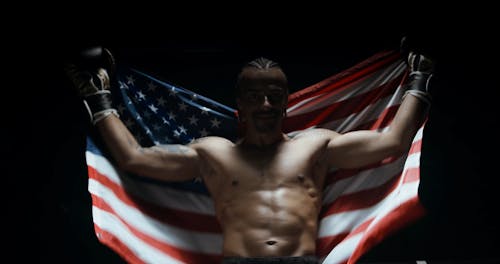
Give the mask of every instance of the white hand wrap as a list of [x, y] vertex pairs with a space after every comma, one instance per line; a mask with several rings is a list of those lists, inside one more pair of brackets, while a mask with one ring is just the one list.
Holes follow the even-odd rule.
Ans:
[[95, 125], [100, 121], [113, 114], [114, 115], [119, 118], [119, 115], [116, 109], [107, 109], [100, 112], [93, 114], [92, 120], [92, 124]]

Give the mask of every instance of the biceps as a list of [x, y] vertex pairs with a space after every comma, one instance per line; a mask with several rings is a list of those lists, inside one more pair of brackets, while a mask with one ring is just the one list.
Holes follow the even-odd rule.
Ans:
[[396, 142], [392, 142], [385, 134], [374, 131], [354, 131], [338, 136], [331, 140], [327, 148], [329, 165], [341, 168], [355, 168], [377, 162], [395, 153], [397, 146]]
[[168, 181], [177, 181], [193, 179], [199, 176], [199, 157], [196, 151], [189, 147], [182, 145], [161, 145], [157, 146], [138, 149], [137, 156], [127, 165], [128, 169], [140, 175]]

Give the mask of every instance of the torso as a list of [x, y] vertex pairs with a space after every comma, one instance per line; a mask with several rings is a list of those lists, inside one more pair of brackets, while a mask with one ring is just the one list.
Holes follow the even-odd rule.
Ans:
[[317, 219], [321, 206], [321, 194], [327, 169], [322, 159], [328, 142], [328, 138], [320, 137], [301, 137], [283, 141], [271, 148], [261, 149], [233, 143], [222, 139], [212, 139], [197, 149], [205, 166], [203, 178], [214, 200], [216, 214], [223, 230], [224, 244], [222, 253], [226, 256], [298, 256], [315, 254], [315, 244], [317, 233]]

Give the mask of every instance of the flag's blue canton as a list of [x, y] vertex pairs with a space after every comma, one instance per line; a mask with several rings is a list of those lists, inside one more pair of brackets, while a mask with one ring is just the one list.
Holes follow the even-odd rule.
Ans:
[[[118, 87], [113, 87], [113, 100], [123, 122], [141, 145], [146, 147], [161, 144], [187, 144], [198, 138], [211, 135], [223, 137], [235, 142], [237, 135], [237, 120], [234, 109], [180, 87], [169, 84], [137, 70], [126, 68], [118, 72]], [[163, 182], [135, 175], [127, 174], [139, 181], [152, 181], [158, 184], [169, 185], [175, 188], [199, 193], [208, 194], [206, 187], [198, 177], [196, 181], [180, 182]], [[99, 154], [99, 147], [95, 145], [92, 139], [88, 138], [86, 149]]]
[[141, 145], [148, 146], [162, 144], [187, 144], [198, 138], [213, 135], [224, 137], [234, 141], [237, 134], [237, 120], [235, 114], [235, 110], [210, 99], [182, 88], [166, 83], [139, 71], [133, 69], [120, 72], [118, 81], [120, 92], [114, 92], [113, 95], [122, 95], [114, 102], [121, 102], [116, 106], [123, 121]]

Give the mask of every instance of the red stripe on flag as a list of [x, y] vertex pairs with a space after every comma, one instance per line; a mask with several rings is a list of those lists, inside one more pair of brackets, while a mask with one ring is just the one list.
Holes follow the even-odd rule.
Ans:
[[94, 223], [94, 227], [95, 233], [101, 243], [106, 245], [112, 249], [117, 253], [123, 258], [124, 258], [127, 263], [131, 263], [138, 264], [146, 263], [136, 256], [128, 246], [124, 244], [116, 237], [112, 234], [102, 229]]
[[[333, 104], [342, 104], [345, 106], [359, 106], [359, 101], [364, 100], [364, 96], [365, 94], [369, 101], [376, 101], [375, 99], [383, 96], [375, 96], [379, 94], [385, 95], [392, 94], [394, 89], [400, 82], [397, 82], [397, 78], [393, 78], [392, 80], [386, 83], [379, 86], [373, 87], [367, 91], [361, 94], [355, 95], [341, 101], [333, 99], [332, 96], [335, 94], [327, 93], [323, 93], [319, 96], [301, 105], [290, 112], [292, 118], [301, 114], [292, 114], [298, 111], [307, 111], [307, 109], [314, 109], [312, 111], [317, 111], [319, 112], [323, 109], [325, 109]], [[350, 113], [352, 109], [347, 109], [343, 108], [344, 112]], [[389, 93], [387, 93], [387, 89], [383, 89], [388, 86], [392, 85], [389, 90]], [[352, 90], [359, 90], [359, 88], [352, 87]], [[346, 113], [339, 116], [342, 117], [346, 117]], [[301, 115], [307, 114], [306, 112]]]
[[403, 178], [403, 183], [415, 182], [420, 180], [420, 168], [410, 168], [404, 171], [402, 176]]
[[388, 127], [392, 122], [398, 110], [400, 105], [394, 105], [387, 108], [381, 113], [380, 113], [378, 118], [355, 128], [354, 130], [366, 130], [364, 129], [372, 130], [376, 130], [381, 128]]
[[135, 237], [152, 247], [156, 248], [161, 251], [165, 254], [170, 256], [173, 258], [183, 261], [187, 263], [210, 263], [209, 260], [213, 260], [213, 263], [218, 263], [217, 260], [221, 261], [220, 260], [220, 256], [195, 252], [177, 247], [175, 246], [161, 241], [143, 233], [139, 230], [132, 226], [120, 216], [111, 208], [107, 202], [100, 197], [92, 195], [92, 200], [96, 202], [93, 205], [117, 217], [128, 229]]
[[420, 202], [418, 197], [415, 197], [403, 203], [398, 207], [394, 209], [387, 215], [383, 217], [383, 219], [376, 223], [363, 237], [349, 259], [348, 263], [355, 263], [360, 257], [374, 246], [392, 234], [420, 218], [426, 214], [426, 210]]
[[[386, 215], [370, 229], [367, 233], [363, 234], [363, 238], [357, 243], [358, 247], [353, 252], [351, 258], [339, 263], [355, 263], [359, 258], [363, 254], [386, 237], [391, 234], [426, 214], [425, 208], [419, 202], [418, 197], [415, 197], [407, 201], [406, 201]], [[322, 237], [317, 240], [317, 255], [320, 257], [325, 257], [341, 242], [353, 236], [366, 231], [375, 218], [371, 217], [355, 228], [353, 230], [332, 236]], [[370, 238], [375, 238], [375, 240], [371, 240]]]
[[413, 142], [411, 146], [408, 154], [413, 154], [419, 152], [421, 152], [422, 144], [422, 139], [420, 139], [418, 140], [414, 142]]
[[318, 256], [323, 257], [329, 254], [332, 249], [342, 241], [360, 233], [365, 231], [368, 226], [370, 225], [374, 218], [367, 219], [357, 227], [352, 230], [337, 235], [324, 237], [317, 239], [317, 248], [316, 252]]
[[387, 165], [394, 162], [398, 160], [398, 157], [389, 157], [391, 158], [387, 158], [380, 162], [378, 162], [372, 165], [368, 165], [360, 168], [346, 169], [341, 169], [331, 173], [332, 174], [328, 175], [325, 183], [328, 185], [333, 184], [340, 180], [349, 178], [355, 176], [364, 171], [372, 169], [376, 169], [382, 166]]
[[[138, 208], [145, 214], [153, 218], [166, 224], [185, 229], [202, 232], [221, 233], [221, 228], [215, 216], [179, 210], [155, 205], [148, 202], [123, 190], [122, 186], [112, 181], [104, 175], [101, 174], [91, 166], [88, 166], [88, 171], [89, 177], [99, 182], [111, 190], [121, 201], [130, 206]], [[171, 217], [165, 217], [167, 216], [173, 216]]]
[[348, 84], [361, 78], [397, 60], [401, 59], [400, 53], [392, 51], [377, 54], [366, 60], [342, 72], [324, 80], [316, 84], [291, 94], [288, 99], [288, 108], [300, 102], [305, 99], [312, 97], [318, 94], [318, 89], [322, 93], [347, 87]]
[[316, 241], [316, 255], [320, 257], [328, 255], [333, 248], [347, 237], [350, 233], [350, 231], [348, 232], [344, 232], [333, 236], [329, 236], [318, 238]]
[[[333, 184], [338, 181], [344, 179], [354, 176], [366, 170], [375, 169], [387, 165], [396, 161], [403, 156], [397, 157], [390, 157], [376, 163], [359, 168], [349, 169], [341, 169], [333, 172], [328, 175], [325, 184], [328, 185]], [[410, 148], [408, 155], [411, 155], [421, 151], [422, 139], [414, 142]]]
[[[401, 82], [402, 75], [385, 84], [360, 95], [352, 97], [343, 101], [334, 102], [324, 107], [312, 110], [306, 113], [290, 116], [283, 121], [283, 127], [285, 132], [289, 132], [303, 129], [320, 124], [344, 118], [362, 111], [367, 107], [384, 97], [388, 96], [394, 92], [394, 86]], [[315, 103], [313, 100], [311, 103]]]
[[344, 212], [365, 208], [372, 206], [380, 202], [398, 186], [399, 180], [401, 175], [401, 171], [399, 173], [393, 176], [390, 180], [383, 184], [379, 186], [349, 194], [344, 194], [337, 198], [334, 202], [323, 206], [328, 209], [321, 212], [321, 218], [334, 214]]

